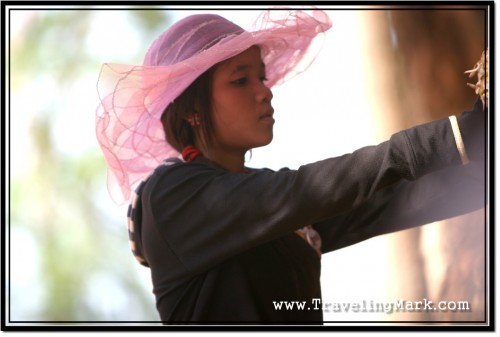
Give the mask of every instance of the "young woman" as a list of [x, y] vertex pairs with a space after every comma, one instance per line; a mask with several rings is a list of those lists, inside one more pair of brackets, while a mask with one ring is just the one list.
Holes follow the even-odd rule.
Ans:
[[[324, 12], [272, 11], [263, 13], [253, 31], [246, 31], [218, 15], [194, 15], [177, 22], [154, 42], [146, 55], [144, 66], [104, 65], [99, 84], [112, 86], [109, 92], [101, 85], [101, 104], [97, 120], [97, 135], [112, 174], [127, 199], [135, 187], [128, 216], [131, 247], [139, 262], [150, 267], [158, 311], [163, 322], [170, 323], [194, 322], [277, 323], [322, 323], [322, 313], [314, 302], [320, 300], [320, 258], [322, 254], [380, 235], [465, 213], [485, 206], [483, 198], [470, 198], [471, 193], [483, 196], [484, 177], [473, 174], [474, 163], [484, 163], [484, 109], [479, 99], [471, 112], [421, 125], [395, 134], [385, 143], [360, 149], [350, 154], [302, 166], [297, 170], [252, 169], [245, 166], [245, 155], [249, 150], [270, 144], [274, 125], [271, 87], [306, 68], [313, 58], [309, 47], [313, 39], [330, 28], [330, 20]], [[297, 301], [306, 303], [306, 307], [278, 311], [273, 301]]]

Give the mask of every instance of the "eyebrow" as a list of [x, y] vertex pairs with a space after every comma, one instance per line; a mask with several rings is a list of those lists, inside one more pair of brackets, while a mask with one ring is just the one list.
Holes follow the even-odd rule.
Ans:
[[[237, 72], [245, 70], [251, 67], [251, 65], [247, 64], [241, 64], [236, 66], [231, 73], [232, 74], [237, 73]], [[260, 67], [265, 70], [265, 64], [261, 62]]]

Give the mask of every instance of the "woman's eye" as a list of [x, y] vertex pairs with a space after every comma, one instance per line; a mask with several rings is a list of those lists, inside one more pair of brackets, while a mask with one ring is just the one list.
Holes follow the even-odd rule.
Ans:
[[[235, 85], [241, 86], [246, 85], [249, 81], [250, 80], [246, 77], [243, 77], [232, 81], [231, 83], [232, 83]], [[260, 82], [264, 82], [268, 80], [266, 76], [262, 76], [258, 78]]]
[[232, 83], [238, 85], [242, 85], [246, 84], [247, 80], [246, 78], [239, 78], [239, 79], [232, 81]]

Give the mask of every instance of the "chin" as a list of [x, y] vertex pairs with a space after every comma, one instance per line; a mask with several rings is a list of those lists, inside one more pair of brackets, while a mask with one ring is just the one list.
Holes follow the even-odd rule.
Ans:
[[272, 142], [273, 138], [273, 135], [271, 135], [271, 136], [255, 144], [252, 148], [256, 148], [263, 147], [268, 145]]

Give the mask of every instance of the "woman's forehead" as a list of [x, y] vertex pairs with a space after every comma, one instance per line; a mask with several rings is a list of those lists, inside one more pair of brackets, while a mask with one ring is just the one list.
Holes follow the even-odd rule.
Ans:
[[253, 46], [239, 54], [221, 62], [217, 65], [217, 69], [226, 72], [233, 73], [245, 70], [251, 68], [256, 68], [258, 69], [265, 68], [265, 65], [263, 61], [261, 55], [259, 46]]

